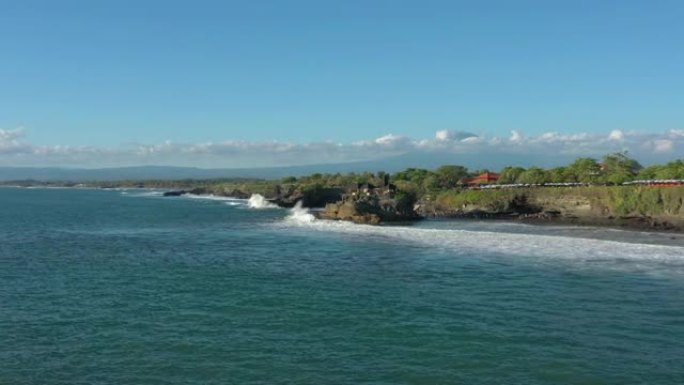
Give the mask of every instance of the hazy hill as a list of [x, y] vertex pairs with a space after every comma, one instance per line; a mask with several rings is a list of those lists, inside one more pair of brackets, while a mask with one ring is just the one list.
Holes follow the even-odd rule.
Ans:
[[565, 163], [571, 159], [528, 156], [518, 157], [514, 160], [506, 161], [497, 158], [474, 154], [426, 153], [417, 152], [399, 156], [370, 161], [344, 163], [260, 168], [232, 168], [208, 169], [189, 167], [159, 166], [145, 166], [93, 169], [45, 167], [38, 168], [30, 167], [0, 167], [0, 181], [24, 180], [51, 181], [105, 181], [159, 179], [204, 179], [244, 177], [272, 179], [287, 176], [300, 176], [318, 172], [323, 173], [378, 171], [395, 172], [411, 167], [433, 169], [445, 164], [460, 164], [472, 169], [487, 169], [496, 170], [511, 164], [524, 166], [537, 165], [546, 167]]

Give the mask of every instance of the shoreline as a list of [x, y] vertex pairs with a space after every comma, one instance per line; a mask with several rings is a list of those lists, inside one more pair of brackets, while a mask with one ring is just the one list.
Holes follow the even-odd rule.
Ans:
[[551, 217], [543, 217], [532, 215], [524, 215], [512, 213], [469, 213], [467, 214], [435, 215], [426, 216], [425, 218], [443, 221], [453, 220], [460, 221], [481, 221], [485, 222], [489, 221], [519, 223], [537, 226], [555, 226], [568, 225], [589, 228], [591, 227], [618, 230], [646, 232], [650, 233], [673, 234], [684, 235], [684, 223], [673, 223], [666, 220], [643, 216], [621, 217], [565, 217], [561, 216]]
[[[543, 213], [524, 214], [516, 213], [498, 213], [482, 211], [466, 212], [424, 212], [427, 210], [418, 210], [421, 217], [426, 219], [445, 220], [461, 220], [500, 221], [515, 222], [539, 226], [568, 225], [583, 227], [592, 227], [669, 234], [684, 234], [684, 219], [676, 217], [672, 218], [660, 218], [648, 216], [572, 216]], [[0, 186], [0, 188], [33, 189], [58, 189], [91, 190], [157, 190], [172, 192], [174, 188], [134, 187], [101, 187], [80, 185], [76, 186], [23, 186], [6, 184]], [[228, 198], [242, 199], [246, 198], [225, 195], [207, 194], [193, 194], [201, 196], [220, 196]], [[292, 206], [278, 204], [278, 207], [288, 209]], [[322, 207], [308, 207], [321, 212]], [[410, 221], [398, 221], [402, 224], [412, 223]], [[400, 224], [391, 222], [384, 223], [384, 225]], [[192, 191], [183, 191], [188, 194]]]

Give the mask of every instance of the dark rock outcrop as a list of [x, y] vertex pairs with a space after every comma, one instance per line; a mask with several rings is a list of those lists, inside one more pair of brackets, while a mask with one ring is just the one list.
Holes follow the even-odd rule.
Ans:
[[230, 190], [226, 190], [220, 191], [220, 195], [233, 198], [242, 199], [248, 199], [252, 194], [248, 192], [238, 189], [228, 189]]
[[203, 187], [196, 187], [189, 191], [188, 193], [196, 195], [204, 195], [211, 194], [211, 191], [210, 191]]
[[315, 186], [303, 189], [287, 188], [282, 188], [277, 191], [277, 196], [272, 198], [268, 197], [267, 198], [274, 203], [282, 207], [290, 208], [295, 206], [298, 201], [301, 201], [304, 207], [319, 208], [325, 207], [327, 204], [337, 202], [341, 200], [343, 196], [343, 190], [339, 188]]
[[185, 190], [175, 190], [173, 191], [168, 191], [163, 193], [163, 196], [166, 197], [174, 197], [181, 196], [189, 193]]
[[413, 210], [413, 202], [409, 199], [370, 196], [357, 199], [348, 199], [334, 203], [327, 204], [324, 211], [319, 214], [319, 217], [323, 219], [344, 220], [364, 224], [378, 224], [384, 222], [397, 222], [414, 221], [422, 218]]

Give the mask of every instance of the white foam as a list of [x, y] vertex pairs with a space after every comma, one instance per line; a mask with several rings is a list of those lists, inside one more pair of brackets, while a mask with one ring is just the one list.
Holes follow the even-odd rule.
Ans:
[[[31, 189], [41, 189], [52, 190], [71, 189], [76, 187], [57, 186], [27, 186], [22, 188]], [[18, 186], [16, 187], [20, 187], [22, 186]]]
[[252, 194], [249, 199], [247, 204], [249, 208], [256, 209], [267, 209], [278, 208], [278, 206], [272, 203], [265, 199], [262, 195], [258, 194]]
[[572, 237], [557, 235], [446, 229], [423, 228], [415, 226], [380, 226], [360, 225], [347, 222], [322, 220], [292, 220], [292, 215], [279, 226], [302, 227], [308, 230], [357, 235], [361, 237], [373, 236], [387, 238], [391, 243], [404, 242], [442, 249], [446, 249], [459, 255], [480, 255], [484, 254], [495, 255], [567, 259], [586, 262], [658, 261], [670, 264], [678, 271], [684, 274], [684, 247], [665, 245], [633, 243], [611, 240]]
[[163, 196], [164, 191], [153, 191], [133, 192], [131, 192], [136, 190], [132, 190], [128, 189], [130, 190], [119, 190], [121, 191], [121, 195], [127, 195], [133, 197], [159, 197]]
[[188, 199], [209, 200], [213, 201], [234, 202], [239, 202], [243, 203], [247, 200], [232, 197], [220, 196], [215, 195], [211, 194], [204, 195], [194, 194], [185, 194], [181, 196]]
[[317, 220], [314, 215], [310, 213], [308, 209], [302, 207], [302, 202], [298, 201], [293, 208], [289, 210], [289, 214], [286, 218], [286, 221], [302, 224], [312, 223]]

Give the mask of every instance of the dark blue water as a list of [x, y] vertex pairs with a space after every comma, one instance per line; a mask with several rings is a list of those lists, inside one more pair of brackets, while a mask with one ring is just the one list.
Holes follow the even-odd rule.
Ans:
[[405, 227], [372, 227], [309, 220], [308, 215], [278, 209], [250, 210], [244, 201], [160, 197], [143, 191], [0, 189], [0, 384], [640, 384], [684, 384], [684, 240], [682, 236], [567, 227], [535, 227], [502, 222], [459, 222], [433, 221]]

